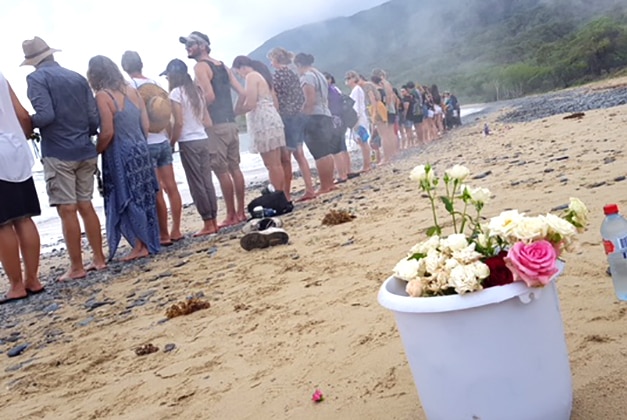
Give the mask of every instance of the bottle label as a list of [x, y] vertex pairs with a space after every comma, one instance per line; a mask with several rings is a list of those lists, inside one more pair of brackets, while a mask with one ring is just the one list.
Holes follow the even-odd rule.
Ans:
[[613, 241], [604, 239], [603, 244], [606, 255], [608, 255], [618, 251], [627, 249], [627, 235], [626, 237], [618, 238]]

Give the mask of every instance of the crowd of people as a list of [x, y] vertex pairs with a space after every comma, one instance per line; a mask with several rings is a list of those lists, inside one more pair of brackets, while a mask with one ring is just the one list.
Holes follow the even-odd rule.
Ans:
[[[140, 54], [127, 50], [120, 59], [123, 72], [108, 56], [90, 58], [86, 77], [59, 65], [54, 58], [55, 50], [39, 37], [23, 42], [24, 64], [36, 68], [27, 78], [27, 95], [35, 112], [30, 116], [0, 72], [0, 196], [4, 197], [0, 206], [0, 260], [11, 285], [0, 304], [22, 299], [45, 290], [38, 278], [40, 240], [32, 217], [40, 214], [40, 205], [32, 176], [33, 157], [27, 143], [36, 129], [41, 137], [42, 162], [49, 204], [58, 210], [70, 265], [59, 281], [82, 279], [92, 270], [104, 270], [116, 254], [122, 236], [132, 249], [122, 260], [129, 261], [157, 253], [160, 249], [184, 238], [181, 228], [182, 203], [172, 167], [174, 147], [177, 143], [186, 180], [202, 225], [194, 236], [213, 235], [223, 228], [246, 222], [245, 183], [240, 166], [239, 137], [236, 116], [245, 115], [253, 152], [259, 153], [267, 169], [269, 182], [291, 202], [292, 156], [297, 163], [305, 185], [304, 193], [296, 201], [306, 201], [333, 190], [342, 182], [374, 167], [392, 162], [400, 150], [430, 142], [444, 131], [460, 123], [458, 100], [447, 91], [440, 95], [436, 86], [427, 87], [408, 82], [398, 90], [389, 82], [386, 72], [376, 68], [368, 78], [351, 69], [343, 79], [351, 94], [343, 94], [333, 75], [314, 68], [314, 56], [304, 53], [293, 54], [282, 48], [274, 48], [267, 54], [274, 73], [262, 62], [238, 55], [230, 66], [212, 57], [208, 36], [196, 31], [178, 39], [195, 63], [191, 73], [183, 60], [172, 59], [161, 74], [168, 79], [168, 92], [144, 75]], [[104, 254], [100, 220], [92, 204], [95, 176], [99, 176], [98, 155], [102, 162], [102, 178], [108, 258]], [[361, 152], [362, 168], [353, 170], [346, 142], [347, 131]], [[83, 265], [80, 217], [93, 255], [90, 264]], [[213, 176], [217, 177], [224, 200], [226, 218], [217, 222], [218, 208]], [[314, 158], [318, 179], [317, 190], [303, 145]]]

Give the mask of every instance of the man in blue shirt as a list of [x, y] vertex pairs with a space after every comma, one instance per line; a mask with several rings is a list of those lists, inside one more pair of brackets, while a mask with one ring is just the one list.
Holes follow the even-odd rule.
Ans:
[[[63, 233], [70, 260], [70, 267], [59, 281], [84, 278], [89, 270], [98, 270], [107, 267], [102, 248], [102, 239], [100, 222], [91, 202], [93, 194], [94, 176], [97, 169], [97, 151], [90, 137], [96, 134], [99, 124], [99, 117], [94, 97], [86, 79], [77, 73], [64, 68], [54, 61], [53, 53], [60, 51], [50, 48], [39, 36], [31, 40], [25, 40], [22, 45], [26, 60], [20, 65], [33, 65], [36, 71], [27, 76], [28, 89], [27, 93], [35, 112], [32, 116], [33, 127], [39, 129], [42, 139], [42, 152], [45, 181], [50, 205], [56, 207], [62, 221]], [[81, 243], [81, 229], [77, 214], [83, 219], [86, 235], [93, 252], [92, 264], [87, 267], [83, 267]]]

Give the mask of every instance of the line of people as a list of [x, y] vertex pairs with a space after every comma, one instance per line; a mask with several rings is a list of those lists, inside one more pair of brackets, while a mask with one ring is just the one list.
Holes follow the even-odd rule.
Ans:
[[[353, 70], [346, 73], [345, 82], [350, 89], [351, 106], [357, 115], [349, 124], [344, 118], [347, 103], [333, 76], [314, 68], [314, 57], [303, 52], [295, 55], [280, 47], [267, 53], [274, 73], [265, 64], [242, 55], [235, 58], [231, 68], [211, 56], [210, 39], [199, 31], [180, 38], [188, 57], [196, 61], [192, 78], [183, 60], [171, 60], [161, 75], [168, 79], [168, 93], [143, 75], [143, 65], [138, 52], [126, 51], [120, 62], [129, 79], [125, 79], [117, 65], [108, 57], [96, 56], [89, 60], [87, 78], [58, 64], [53, 55], [57, 52], [38, 37], [23, 42], [24, 64], [36, 67], [27, 78], [27, 94], [35, 113], [29, 116], [2, 76], [0, 83], [2, 114], [0, 130], [0, 197], [16, 197], [0, 204], [0, 258], [11, 284], [5, 300], [21, 299], [44, 289], [38, 280], [39, 236], [31, 218], [41, 213], [32, 178], [33, 159], [26, 142], [36, 128], [39, 132], [48, 201], [59, 213], [70, 266], [58, 281], [84, 278], [90, 270], [103, 270], [116, 254], [122, 236], [132, 248], [124, 261], [145, 257], [184, 237], [181, 231], [182, 205], [172, 166], [173, 147], [178, 143], [183, 167], [192, 197], [203, 224], [194, 236], [212, 235], [221, 228], [245, 222], [245, 182], [240, 168], [239, 135], [235, 116], [245, 114], [253, 152], [260, 153], [272, 184], [291, 201], [292, 157], [297, 161], [306, 189], [298, 201], [305, 201], [338, 188], [336, 184], [371, 168], [371, 147], [379, 164], [392, 162], [400, 148], [431, 139], [435, 130], [444, 130], [445, 116], [434, 118], [433, 127], [418, 120], [410, 96], [421, 99], [423, 120], [432, 112], [430, 105], [447, 115], [436, 89], [422, 91], [408, 83], [398, 95], [382, 69], [373, 70], [370, 82]], [[102, 159], [102, 177], [106, 219], [105, 228], [110, 255], [104, 255], [100, 221], [91, 203], [99, 154]], [[347, 129], [362, 151], [363, 165], [360, 171], [352, 171], [345, 138]], [[226, 219], [217, 223], [218, 205], [212, 177], [216, 175], [224, 198]], [[83, 265], [80, 217], [93, 255], [90, 264]], [[314, 158], [319, 180], [317, 190], [303, 148], [304, 143]], [[19, 252], [26, 268], [22, 277]], [[407, 120], [413, 122], [415, 137]], [[234, 73], [244, 80], [243, 87]]]

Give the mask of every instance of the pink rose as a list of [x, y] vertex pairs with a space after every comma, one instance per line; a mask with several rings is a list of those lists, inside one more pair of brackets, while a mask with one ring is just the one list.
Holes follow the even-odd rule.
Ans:
[[541, 287], [549, 283], [551, 279], [558, 271], [556, 267], [557, 254], [553, 245], [549, 242], [545, 240], [540, 240], [529, 245], [519, 242], [513, 245], [509, 250], [504, 260], [506, 265], [512, 272], [514, 277], [514, 281], [524, 281], [530, 287]]

